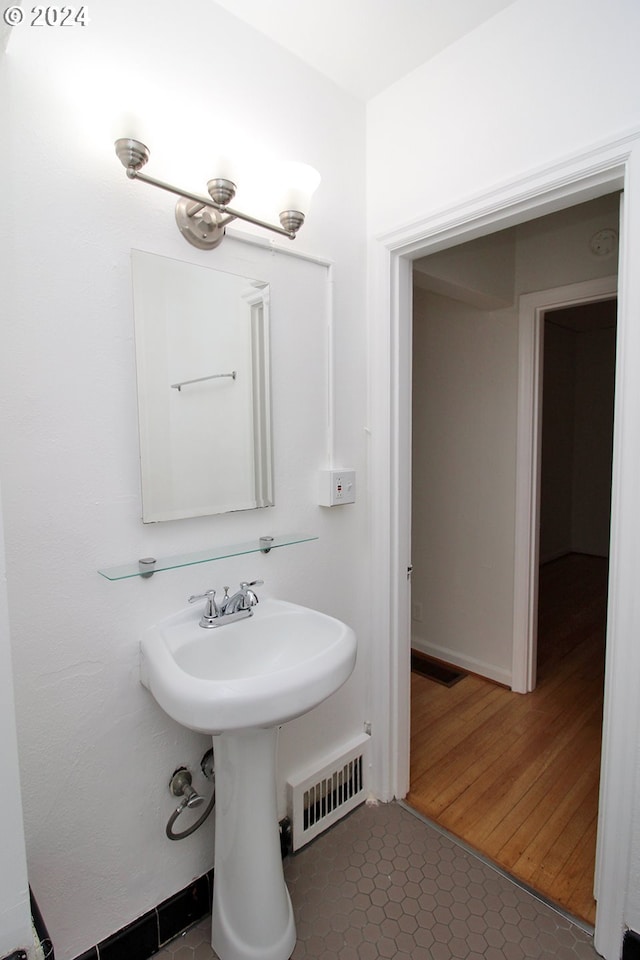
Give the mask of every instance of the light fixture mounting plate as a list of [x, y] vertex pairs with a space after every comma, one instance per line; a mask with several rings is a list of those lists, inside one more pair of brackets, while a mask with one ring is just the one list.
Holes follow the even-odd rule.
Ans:
[[197, 248], [206, 250], [213, 249], [220, 244], [225, 234], [225, 228], [220, 226], [221, 214], [213, 208], [204, 206], [197, 213], [189, 213], [197, 206], [193, 200], [183, 197], [177, 201], [175, 213], [177, 225], [185, 239]]

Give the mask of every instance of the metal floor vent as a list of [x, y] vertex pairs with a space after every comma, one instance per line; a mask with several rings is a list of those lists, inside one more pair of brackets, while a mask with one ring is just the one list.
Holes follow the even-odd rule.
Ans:
[[291, 778], [287, 783], [289, 812], [292, 824], [292, 849], [296, 851], [367, 799], [370, 736], [362, 735], [348, 743], [339, 753], [328, 760], [321, 768]]

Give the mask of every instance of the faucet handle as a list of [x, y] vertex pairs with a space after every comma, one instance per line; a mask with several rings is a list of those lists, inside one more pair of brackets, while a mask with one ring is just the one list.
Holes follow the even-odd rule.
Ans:
[[213, 599], [216, 593], [215, 589], [211, 589], [200, 595], [193, 595], [188, 598], [188, 603], [193, 603], [199, 600], [206, 599]]
[[240, 583], [240, 589], [245, 598], [244, 605], [245, 609], [248, 609], [257, 604], [259, 600], [252, 588], [256, 586], [262, 586], [265, 582], [262, 580], [253, 580], [255, 581], [248, 582], [244, 581]]
[[207, 600], [207, 605], [202, 620], [212, 620], [218, 617], [218, 611], [215, 599], [216, 592], [215, 589], [211, 589], [200, 595], [193, 595], [188, 598], [188, 602], [191, 604], [200, 600]]

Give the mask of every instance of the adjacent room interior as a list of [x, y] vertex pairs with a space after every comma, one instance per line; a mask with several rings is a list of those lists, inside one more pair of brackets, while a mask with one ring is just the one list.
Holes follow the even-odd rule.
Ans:
[[[412, 676], [411, 805], [545, 897], [588, 925], [595, 921], [593, 883], [596, 849], [606, 617], [617, 302], [614, 297], [544, 312], [540, 446], [537, 684], [530, 694], [510, 692], [513, 643], [513, 532], [516, 411], [510, 401], [517, 372], [518, 297], [525, 293], [616, 274], [616, 250], [605, 242], [618, 222], [618, 195], [611, 195], [419, 260], [414, 270], [413, 401], [412, 647], [418, 662]], [[434, 678], [423, 675], [424, 657], [450, 670]]]

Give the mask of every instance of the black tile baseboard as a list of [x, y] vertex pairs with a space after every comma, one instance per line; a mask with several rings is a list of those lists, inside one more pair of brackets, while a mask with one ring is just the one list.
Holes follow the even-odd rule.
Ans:
[[30, 906], [33, 925], [42, 949], [44, 960], [55, 960], [54, 948], [41, 912], [30, 886], [29, 885]]
[[158, 951], [159, 947], [157, 914], [155, 909], [139, 918], [108, 938], [98, 943], [98, 949], [100, 960], [123, 960], [127, 958], [134, 960], [145, 960]]
[[630, 930], [627, 930], [623, 939], [622, 960], [640, 960], [640, 935], [634, 931]]
[[97, 949], [97, 947], [93, 947], [88, 950], [84, 952], [75, 959], [77, 960], [99, 960]]
[[[161, 945], [174, 938], [186, 928], [210, 912], [211, 908], [211, 900], [210, 891], [212, 884], [208, 875], [204, 875], [194, 882], [188, 887], [166, 900], [157, 908], [158, 920], [159, 944]], [[100, 960], [105, 960], [101, 951]]]
[[213, 871], [210, 871], [142, 916], [80, 955], [76, 960], [146, 960], [157, 952], [162, 946], [210, 912], [213, 884]]

